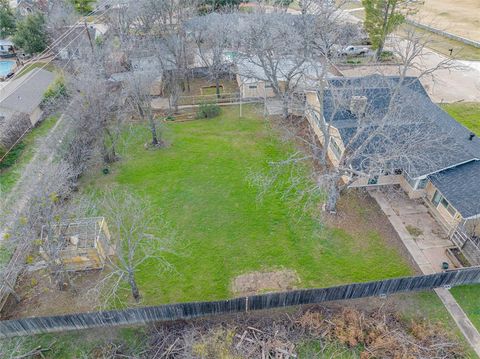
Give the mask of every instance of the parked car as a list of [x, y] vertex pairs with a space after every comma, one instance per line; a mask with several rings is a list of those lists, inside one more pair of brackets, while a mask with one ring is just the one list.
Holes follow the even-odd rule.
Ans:
[[369, 48], [362, 46], [355, 46], [351, 45], [344, 48], [340, 53], [343, 56], [361, 56], [365, 55], [369, 52]]

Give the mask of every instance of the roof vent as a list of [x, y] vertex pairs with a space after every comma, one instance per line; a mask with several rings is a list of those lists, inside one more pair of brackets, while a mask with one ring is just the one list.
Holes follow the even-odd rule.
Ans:
[[472, 141], [475, 136], [475, 133], [471, 132], [469, 135], [469, 140]]

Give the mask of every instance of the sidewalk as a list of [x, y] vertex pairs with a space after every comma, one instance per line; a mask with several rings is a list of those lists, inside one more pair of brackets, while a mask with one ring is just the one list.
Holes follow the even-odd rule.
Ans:
[[[389, 200], [382, 191], [372, 190], [368, 192], [377, 202], [386, 215], [410, 254], [421, 270], [423, 274], [430, 274], [441, 271], [440, 263], [446, 259], [444, 252], [445, 247], [453, 245], [446, 238], [441, 236], [441, 232], [436, 232], [436, 227], [432, 225], [433, 219], [428, 219], [428, 210], [422, 205], [413, 200], [408, 202], [403, 198], [397, 198], [393, 201]], [[480, 334], [450, 292], [445, 288], [438, 288], [435, 291], [456, 323], [459, 328], [475, 352], [480, 358]], [[414, 216], [419, 216], [416, 223], [422, 232], [423, 239], [412, 236], [407, 228], [411, 223]]]

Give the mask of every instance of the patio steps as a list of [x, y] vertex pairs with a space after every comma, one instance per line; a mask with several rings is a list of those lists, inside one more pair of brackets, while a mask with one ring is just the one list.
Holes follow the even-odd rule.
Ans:
[[477, 243], [473, 241], [462, 226], [458, 225], [452, 233], [451, 235], [451, 239], [454, 243], [461, 251], [470, 263], [472, 265], [480, 265], [480, 248]]
[[471, 264], [472, 265], [480, 265], [480, 251], [477, 246], [475, 246], [469, 239], [464, 245], [462, 249], [462, 251], [467, 258], [467, 259]]

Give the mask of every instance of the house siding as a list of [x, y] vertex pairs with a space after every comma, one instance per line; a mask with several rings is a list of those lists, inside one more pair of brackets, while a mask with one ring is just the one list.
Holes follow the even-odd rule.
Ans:
[[[236, 80], [239, 87], [242, 98], [256, 98], [260, 97], [262, 98], [266, 97], [270, 98], [276, 96], [272, 88], [265, 88], [265, 82], [258, 80], [251, 80], [251, 82], [245, 83], [242, 82], [242, 77], [237, 74], [236, 76]], [[280, 87], [283, 89], [284, 84], [280, 81]], [[256, 86], [256, 88], [251, 88], [248, 86]]]
[[[441, 221], [446, 225], [449, 230], [456, 228], [457, 226], [463, 219], [459, 212], [455, 208], [455, 213], [453, 216], [440, 202], [436, 207], [432, 202], [434, 195], [437, 190], [433, 183], [429, 181], [426, 187], [426, 198], [430, 204], [430, 208], [435, 216], [439, 216]], [[448, 202], [448, 198], [444, 198], [447, 200]]]
[[[307, 111], [306, 117], [310, 125], [314, 131], [321, 145], [324, 146], [325, 140], [323, 133], [317, 122], [317, 119], [312, 115], [311, 111]], [[306, 94], [306, 100], [309, 106], [319, 113], [320, 113], [320, 104], [316, 95], [316, 93], [310, 92]], [[334, 139], [341, 151], [343, 152], [345, 148], [339, 132], [337, 128], [330, 126], [329, 133], [331, 138]], [[333, 166], [338, 167], [339, 163], [339, 160], [333, 151], [330, 145], [327, 152], [328, 161], [329, 160]]]

